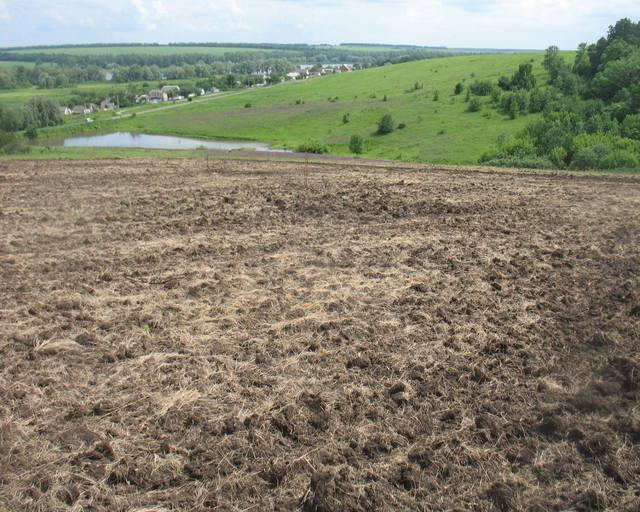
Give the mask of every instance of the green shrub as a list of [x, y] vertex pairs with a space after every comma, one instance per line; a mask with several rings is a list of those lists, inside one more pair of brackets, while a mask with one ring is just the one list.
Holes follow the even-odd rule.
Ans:
[[634, 140], [609, 133], [583, 133], [574, 137], [571, 142], [570, 147], [571, 151], [576, 152], [585, 148], [597, 146], [602, 146], [609, 151], [625, 151], [634, 154], [640, 154], [640, 143]]
[[31, 141], [32, 141], [38, 138], [38, 131], [36, 126], [34, 125], [30, 125], [25, 131], [25, 136]]
[[329, 152], [327, 145], [320, 141], [314, 139], [310, 139], [303, 143], [298, 146], [297, 151], [303, 153], [324, 154]]
[[602, 159], [602, 169], [620, 169], [624, 168], [628, 169], [640, 167], [640, 158], [638, 155], [626, 150], [614, 150]]
[[602, 168], [602, 162], [609, 153], [610, 152], [607, 147], [601, 144], [585, 147], [578, 150], [573, 156], [570, 168], [577, 170], [600, 169]]
[[545, 89], [537, 88], [530, 92], [529, 99], [529, 113], [536, 113], [543, 112], [549, 103], [551, 99], [551, 95], [549, 91]]
[[491, 101], [494, 106], [500, 105], [500, 101], [502, 96], [502, 92], [499, 88], [494, 88], [490, 96], [491, 96]]
[[626, 116], [626, 117], [622, 123], [622, 135], [625, 137], [639, 141], [640, 141], [640, 114], [634, 114]]
[[379, 135], [383, 135], [388, 134], [394, 131], [394, 122], [392, 117], [390, 114], [386, 114], [379, 120], [377, 132]]
[[398, 129], [402, 130], [406, 128], [407, 125], [404, 123], [399, 123], [398, 125]]
[[244, 108], [247, 109], [252, 107], [252, 104], [250, 103], [245, 103]]
[[527, 155], [529, 156], [517, 157], [505, 157], [493, 159], [487, 161], [481, 162], [487, 165], [499, 167], [524, 168], [531, 169], [553, 169], [554, 165], [549, 159], [533, 155]]
[[640, 153], [637, 143], [633, 140], [608, 134], [582, 134], [574, 138], [572, 142], [573, 154], [570, 167], [579, 170], [596, 169], [603, 170], [607, 169], [632, 168], [640, 166]]
[[350, 114], [348, 113], [343, 115], [342, 122], [344, 124], [348, 124], [350, 121]]
[[433, 95], [433, 101], [437, 102], [438, 100], [439, 102], [439, 91], [435, 91]]
[[467, 110], [469, 112], [477, 112], [481, 110], [482, 105], [479, 99], [477, 98], [472, 98], [469, 103]]
[[482, 81], [476, 81], [469, 86], [471, 93], [477, 96], [489, 96], [494, 88], [492, 82], [488, 80]]
[[455, 95], [459, 95], [463, 92], [465, 88], [463, 84], [459, 82], [460, 83], [457, 83], [454, 89], [454, 93]]
[[568, 153], [566, 149], [560, 146], [559, 146], [552, 149], [549, 155], [549, 158], [554, 165], [555, 166], [560, 169], [565, 168], [568, 155]]
[[0, 153], [9, 154], [14, 154], [20, 151], [21, 147], [20, 140], [16, 134], [12, 132], [7, 132], [0, 129]]
[[349, 148], [352, 153], [357, 154], [362, 154], [364, 150], [364, 138], [359, 135], [352, 135], [349, 144]]

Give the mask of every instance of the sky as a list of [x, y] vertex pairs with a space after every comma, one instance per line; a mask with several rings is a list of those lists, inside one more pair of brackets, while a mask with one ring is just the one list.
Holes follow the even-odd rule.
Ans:
[[580, 42], [593, 42], [606, 33], [607, 27], [622, 17], [640, 18], [640, 0], [469, 0], [99, 0], [0, 0], [0, 46], [127, 42], [223, 42], [324, 43], [365, 42], [457, 47], [526, 49], [543, 49], [553, 44], [563, 49], [575, 49]]

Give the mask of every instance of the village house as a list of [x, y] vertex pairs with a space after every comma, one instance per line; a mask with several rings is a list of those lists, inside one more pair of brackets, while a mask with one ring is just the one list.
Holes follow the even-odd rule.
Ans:
[[180, 92], [180, 87], [177, 85], [166, 85], [161, 88], [161, 92], [167, 94], [168, 97], [171, 97], [175, 95]]
[[167, 93], [162, 91], [163, 90], [156, 89], [155, 90], [151, 90], [148, 95], [149, 101], [149, 102], [154, 103], [164, 102], [168, 101], [168, 97]]
[[289, 80], [294, 80], [292, 81], [298, 80], [301, 76], [302, 75], [298, 72], [289, 72], [291, 73], [287, 73], [286, 78]]
[[341, 73], [354, 71], [353, 70], [353, 66], [348, 64], [342, 64], [338, 69]]
[[136, 96], [135, 101], [137, 103], [148, 103], [150, 98], [149, 97], [148, 95], [144, 94]]
[[73, 112], [71, 108], [64, 106], [66, 107], [61, 107], [59, 108], [61, 115], [65, 116], [73, 114]]
[[100, 110], [106, 111], [109, 110], [114, 109], [116, 108], [116, 104], [112, 102], [111, 98], [107, 98], [101, 102], [100, 105]]
[[72, 113], [75, 115], [84, 115], [88, 114], [92, 112], [90, 108], [86, 105], [77, 105], [72, 108]]

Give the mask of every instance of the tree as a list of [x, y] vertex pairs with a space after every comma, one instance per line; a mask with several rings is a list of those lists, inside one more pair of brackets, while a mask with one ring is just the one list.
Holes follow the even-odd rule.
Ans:
[[587, 49], [587, 43], [581, 43], [578, 48], [574, 62], [573, 72], [580, 76], [586, 76], [590, 73], [591, 66]]
[[455, 95], [460, 95], [464, 90], [464, 85], [460, 82], [456, 84], [454, 91]]
[[388, 134], [394, 131], [394, 122], [392, 116], [389, 114], [385, 114], [380, 120], [378, 124], [378, 128], [377, 132], [379, 135], [383, 135]]
[[514, 90], [522, 89], [523, 90], [529, 90], [533, 89], [536, 85], [536, 80], [533, 74], [533, 68], [532, 64], [528, 62], [520, 65], [518, 70], [511, 79], [511, 89]]
[[559, 48], [556, 46], [551, 46], [547, 48], [543, 62], [543, 66], [549, 74], [549, 82], [553, 84], [555, 83], [561, 71], [566, 65], [559, 53]]
[[349, 148], [352, 153], [357, 154], [362, 154], [364, 150], [364, 138], [359, 135], [352, 135], [349, 144]]

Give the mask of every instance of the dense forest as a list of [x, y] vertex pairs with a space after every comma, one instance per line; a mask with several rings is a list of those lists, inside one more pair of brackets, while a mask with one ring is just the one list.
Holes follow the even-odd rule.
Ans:
[[502, 77], [497, 84], [474, 84], [477, 91], [469, 90], [470, 111], [479, 106], [473, 95], [490, 96], [493, 107], [512, 117], [542, 112], [542, 117], [532, 122], [521, 132], [510, 138], [504, 138], [482, 156], [481, 161], [492, 165], [541, 168], [602, 169], [635, 168], [640, 167], [640, 22], [634, 23], [628, 19], [622, 19], [609, 28], [608, 34], [593, 44], [580, 44], [572, 66], [562, 58], [557, 47], [550, 47], [546, 52], [544, 64], [549, 76], [547, 84], [537, 84], [530, 64], [523, 64], [513, 77]]

